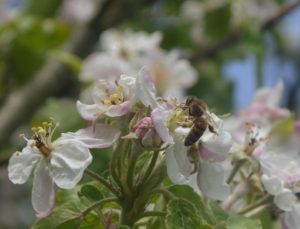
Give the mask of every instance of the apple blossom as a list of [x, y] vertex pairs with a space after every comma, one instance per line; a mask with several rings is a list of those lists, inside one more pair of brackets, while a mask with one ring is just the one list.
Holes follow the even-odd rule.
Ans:
[[[33, 173], [32, 205], [38, 217], [45, 217], [50, 214], [54, 206], [56, 187], [67, 189], [73, 189], [82, 177], [84, 170], [89, 166], [92, 161], [92, 156], [88, 148], [102, 148], [111, 146], [116, 140], [120, 133], [117, 129], [109, 126], [97, 125], [98, 128], [91, 134], [91, 129], [81, 130], [75, 133], [70, 133], [62, 134], [62, 136], [54, 141], [51, 140], [57, 125], [52, 121], [43, 123], [42, 127], [33, 128], [33, 135], [31, 140], [24, 137], [27, 142], [27, 146], [23, 148], [21, 152], [18, 151], [13, 154], [9, 161], [8, 170], [9, 179], [15, 184], [22, 184], [26, 182]], [[104, 133], [103, 128], [106, 128]]]
[[87, 120], [95, 120], [101, 116], [104, 115], [111, 117], [117, 117], [122, 116], [130, 112], [135, 104], [140, 100], [145, 106], [150, 106], [153, 108], [157, 106], [156, 97], [156, 91], [152, 77], [149, 72], [146, 68], [142, 68], [139, 73], [137, 77], [134, 77], [125, 75], [121, 75], [119, 80], [113, 81], [103, 80], [99, 80], [93, 89], [92, 95], [94, 103], [92, 104], [84, 104], [77, 100], [77, 108], [82, 117]]
[[179, 52], [174, 50], [170, 52], [166, 52], [159, 47], [161, 39], [161, 34], [159, 33], [148, 34], [143, 32], [134, 32], [128, 31], [122, 32], [115, 30], [108, 30], [102, 34], [100, 40], [102, 51], [91, 54], [84, 62], [80, 76], [83, 81], [95, 81], [101, 79], [115, 78], [118, 79], [120, 73], [135, 76], [134, 73], [144, 66], [149, 70], [157, 87], [158, 94], [165, 97], [170, 96], [175, 96], [178, 98], [182, 98], [184, 94], [183, 89], [190, 87], [196, 82], [197, 76], [197, 72], [191, 65], [189, 62], [181, 58]]

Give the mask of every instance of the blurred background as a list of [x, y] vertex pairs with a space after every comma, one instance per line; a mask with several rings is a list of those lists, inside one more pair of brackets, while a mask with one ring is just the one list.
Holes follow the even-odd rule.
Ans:
[[[197, 72], [195, 83], [185, 90], [187, 94], [192, 94], [204, 99], [219, 114], [234, 113], [248, 106], [258, 87], [272, 87], [281, 79], [285, 86], [282, 106], [290, 108], [299, 118], [300, 107], [300, 1], [294, 0], [167, 0], [77, 0], [0, 0], [0, 228], [29, 228], [35, 219], [31, 204], [31, 184], [14, 185], [7, 179], [7, 164], [9, 158], [16, 150], [20, 150], [25, 143], [19, 136], [20, 132], [30, 136], [30, 127], [52, 117], [59, 122], [61, 132], [74, 131], [85, 125], [76, 110], [76, 101], [84, 89], [90, 87], [87, 82], [82, 83], [80, 77], [85, 58], [95, 51], [102, 52], [99, 43], [100, 34], [112, 27], [121, 31], [129, 30], [135, 32], [143, 31], [150, 34], [159, 30], [162, 36], [160, 47], [166, 51], [177, 50], [180, 54], [180, 58], [188, 60]], [[105, 170], [109, 156], [109, 150], [98, 153], [94, 152], [95, 161], [91, 168], [100, 172]], [[172, 76], [168, 79], [172, 82]]]

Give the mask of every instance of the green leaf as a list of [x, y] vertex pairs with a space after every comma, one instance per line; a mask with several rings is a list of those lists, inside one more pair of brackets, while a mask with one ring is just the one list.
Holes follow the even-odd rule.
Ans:
[[130, 227], [126, 225], [120, 225], [116, 228], [119, 229], [130, 229]]
[[217, 221], [223, 221], [227, 220], [229, 216], [227, 212], [226, 212], [221, 208], [217, 202], [211, 201], [210, 203], [210, 207], [213, 213], [213, 214]]
[[177, 197], [183, 199], [187, 201], [194, 206], [197, 211], [197, 214], [202, 217], [202, 220], [204, 220], [209, 223], [212, 224], [214, 220], [212, 215], [206, 210], [208, 210], [205, 206], [201, 197], [190, 187], [186, 185], [174, 185], [169, 188], [169, 192], [170, 191]]
[[87, 185], [83, 185], [80, 190], [79, 195], [82, 195], [86, 197], [90, 200], [93, 201], [97, 201], [102, 199], [103, 197], [103, 196], [99, 189], [94, 185], [90, 184], [85, 184]]
[[204, 30], [206, 35], [211, 38], [215, 40], [219, 39], [223, 37], [228, 33], [230, 25], [231, 15], [231, 7], [230, 3], [225, 3], [218, 7], [211, 10], [206, 11], [204, 17]]
[[196, 209], [190, 202], [183, 199], [173, 199], [175, 200], [171, 200], [167, 206], [167, 215], [165, 219], [165, 221], [167, 229], [185, 229], [198, 228], [202, 228], [203, 225], [201, 220], [198, 214]]
[[25, 11], [25, 13], [37, 15], [43, 17], [50, 17], [55, 16], [55, 15], [63, 1], [59, 0], [44, 1], [36, 0], [30, 0]]
[[231, 216], [227, 221], [227, 228], [230, 229], [262, 229], [262, 226], [260, 220], [255, 220], [251, 219], [241, 216]]
[[76, 226], [75, 228], [79, 226], [81, 221], [80, 216], [80, 208], [82, 207], [80, 203], [79, 204], [77, 200], [72, 202], [66, 203], [54, 209], [54, 210], [48, 217], [40, 219], [33, 225], [32, 229], [42, 229], [46, 228], [51, 229], [55, 229], [62, 228], [62, 224], [63, 225], [67, 228], [72, 228], [71, 226], [77, 225]]

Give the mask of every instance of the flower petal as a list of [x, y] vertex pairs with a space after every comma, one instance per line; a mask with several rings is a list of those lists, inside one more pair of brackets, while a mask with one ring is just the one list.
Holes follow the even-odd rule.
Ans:
[[74, 133], [70, 132], [68, 133], [63, 133], [62, 136], [59, 140], [60, 144], [61, 143], [68, 140], [76, 140], [81, 141], [84, 145], [85, 147], [90, 148], [106, 148], [112, 146], [113, 143], [119, 138], [120, 134], [120, 130], [116, 127], [111, 125], [101, 124], [97, 124], [94, 129], [92, 126], [85, 129], [82, 129]]
[[190, 186], [197, 192], [199, 192], [199, 190], [197, 186], [197, 174], [193, 174], [189, 176], [187, 176], [181, 173], [175, 157], [173, 149], [174, 145], [171, 145], [166, 151], [166, 157], [167, 173], [170, 180], [175, 184], [185, 184]]
[[133, 103], [135, 99], [133, 98], [130, 100], [126, 101], [119, 105], [111, 105], [104, 114], [110, 117], [117, 117], [122, 116], [128, 113], [131, 109]]
[[285, 211], [291, 211], [293, 206], [296, 202], [296, 197], [291, 190], [287, 189], [284, 189], [283, 191], [275, 196], [274, 201], [278, 208], [279, 208]]
[[42, 157], [42, 156], [36, 149], [29, 146], [27, 146], [21, 151], [23, 152], [15, 152], [12, 156], [9, 161], [8, 170], [8, 176], [11, 181], [15, 184], [22, 184], [26, 182], [31, 174], [33, 169], [36, 164]]
[[230, 189], [229, 185], [225, 183], [225, 173], [224, 169], [221, 164], [216, 163], [212, 163], [204, 162], [204, 160], [201, 164], [201, 168], [199, 172], [198, 173], [198, 185], [200, 190], [203, 194], [204, 195], [211, 199], [216, 200], [224, 200], [228, 197], [230, 193]]
[[54, 207], [55, 201], [55, 185], [51, 177], [50, 176], [47, 165], [46, 166], [46, 162], [43, 158], [43, 160], [41, 160], [36, 169], [34, 175], [33, 185], [32, 196], [32, 203], [33, 207], [36, 212], [36, 216], [39, 218], [45, 217], [49, 215]]
[[158, 134], [163, 141], [168, 144], [174, 144], [174, 141], [172, 137], [169, 133], [169, 131], [165, 123], [165, 113], [163, 109], [159, 107], [156, 107], [151, 113], [151, 118], [156, 131], [157, 131]]
[[300, 229], [300, 204], [295, 204], [292, 209], [292, 211], [284, 212], [281, 218], [282, 224], [284, 225], [282, 225], [284, 229]]
[[79, 101], [76, 102], [78, 103], [76, 103], [78, 111], [83, 119], [90, 121], [95, 120], [97, 117], [97, 113], [101, 112], [97, 104], [87, 105], [89, 104], [84, 104]]
[[268, 190], [266, 191], [272, 195], [276, 195], [283, 191], [283, 181], [276, 177], [270, 177], [265, 174], [263, 174], [261, 179], [265, 189]]
[[221, 131], [217, 134], [219, 135], [215, 134], [213, 135], [205, 141], [204, 140], [199, 142], [200, 143], [199, 148], [201, 156], [202, 159], [209, 162], [219, 162], [224, 161], [227, 157], [229, 151], [232, 146], [232, 138], [230, 134], [225, 131]]
[[66, 189], [70, 189], [74, 187], [78, 183], [82, 177], [84, 171], [92, 161], [92, 156], [87, 148], [84, 144], [79, 141], [70, 140], [68, 141], [62, 142], [62, 144], [57, 143], [57, 148], [60, 150], [52, 152], [51, 162], [51, 175], [54, 181], [58, 187]]
[[139, 73], [136, 82], [136, 93], [138, 97], [142, 102], [145, 106], [153, 108], [157, 107], [156, 94], [156, 90], [154, 81], [150, 73], [146, 68], [142, 68]]

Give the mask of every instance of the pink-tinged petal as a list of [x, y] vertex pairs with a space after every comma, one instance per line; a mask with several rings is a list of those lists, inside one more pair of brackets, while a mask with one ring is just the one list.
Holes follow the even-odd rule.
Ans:
[[283, 213], [281, 217], [282, 227], [285, 229], [300, 229], [300, 204], [296, 204], [292, 207], [292, 211], [288, 211]]
[[266, 189], [266, 191], [272, 195], [276, 195], [283, 191], [284, 186], [283, 181], [276, 177], [270, 177], [265, 174], [264, 174], [261, 179], [265, 189]]
[[224, 161], [227, 157], [231, 147], [232, 147], [232, 139], [231, 135], [227, 132], [226, 131], [222, 131], [217, 134], [212, 135], [212, 136], [205, 141], [200, 141], [199, 144], [199, 148], [200, 154], [202, 159], [209, 162], [219, 162]]
[[258, 145], [260, 146], [256, 147], [252, 154], [257, 157], [259, 158], [260, 157], [266, 153], [266, 148], [264, 144], [261, 144], [263, 145]]
[[9, 161], [8, 170], [8, 176], [11, 181], [15, 184], [22, 184], [26, 182], [30, 176], [34, 167], [42, 157], [42, 156], [38, 151], [36, 148], [33, 148], [29, 146], [27, 146], [21, 151], [23, 152], [15, 152], [12, 156]]
[[77, 104], [77, 108], [82, 118], [86, 120], [91, 121], [95, 120], [97, 117], [97, 113], [98, 115], [100, 111], [101, 112], [97, 104], [87, 105], [89, 104], [84, 104], [79, 101], [77, 101], [76, 106]]
[[158, 134], [165, 143], [170, 144], [174, 144], [174, 141], [172, 137], [169, 133], [169, 131], [165, 123], [166, 115], [166, 114], [162, 108], [158, 107], [151, 112], [151, 117], [154, 127]]
[[297, 120], [295, 124], [295, 133], [300, 135], [300, 120]]
[[45, 160], [41, 160], [36, 169], [34, 175], [32, 194], [32, 203], [33, 207], [36, 212], [36, 216], [39, 218], [45, 217], [49, 215], [52, 211], [54, 207], [55, 203], [55, 185], [49, 173], [49, 171]]
[[136, 91], [137, 97], [141, 100], [144, 105], [148, 107], [149, 106], [152, 108], [154, 108], [158, 106], [156, 99], [156, 90], [154, 81], [150, 73], [146, 68], [142, 68], [140, 71], [136, 80]]
[[89, 150], [83, 143], [75, 141], [70, 141], [64, 142], [60, 145], [57, 145], [58, 151], [52, 152], [52, 156], [50, 162], [51, 166], [51, 170], [50, 172], [53, 179], [57, 186], [64, 189], [70, 189], [75, 187], [75, 186], [81, 179], [84, 171], [89, 165], [92, 161], [92, 156], [89, 151]]
[[106, 148], [112, 146], [118, 139], [120, 135], [120, 131], [117, 127], [110, 125], [102, 124], [98, 124], [94, 127], [90, 127], [83, 129], [80, 130], [74, 133], [68, 132], [70, 133], [63, 133], [61, 138], [59, 139], [59, 143], [62, 143], [61, 144], [66, 141], [71, 140], [79, 141], [83, 143], [85, 147], [90, 148]]
[[110, 106], [104, 114], [110, 117], [119, 117], [124, 115], [130, 112], [132, 105], [133, 100], [128, 100], [130, 101], [126, 101], [119, 105], [114, 105]]
[[274, 201], [278, 208], [285, 211], [291, 211], [293, 207], [294, 204], [296, 204], [297, 199], [296, 197], [291, 190], [287, 189], [284, 189], [283, 191], [275, 196]]
[[215, 200], [219, 200], [223, 201], [224, 200], [228, 197], [230, 193], [230, 189], [229, 185], [225, 183], [225, 173], [224, 169], [221, 164], [216, 163], [212, 163], [204, 162], [204, 160], [201, 164], [201, 168], [199, 172], [198, 173], [198, 185], [200, 190], [202, 194], [211, 199]]

